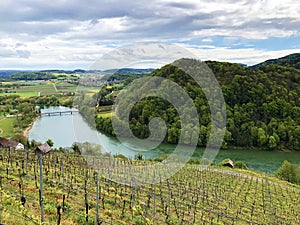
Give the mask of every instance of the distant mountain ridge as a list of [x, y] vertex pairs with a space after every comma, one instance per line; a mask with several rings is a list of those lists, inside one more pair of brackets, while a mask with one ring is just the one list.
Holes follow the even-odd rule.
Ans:
[[[0, 70], [0, 78], [8, 78], [15, 74], [22, 72], [23, 73], [46, 73], [69, 74], [89, 74], [93, 73], [116, 74], [120, 75], [121, 74], [138, 74], [143, 75], [148, 74], [154, 71], [154, 69], [152, 68], [143, 69], [133, 68], [122, 68], [120, 69], [112, 69], [106, 70], [100, 71], [102, 70], [86, 70], [82, 69], [68, 70], [55, 69], [35, 70]], [[249, 66], [248, 68], [253, 69], [263, 69], [272, 65], [277, 66], [283, 66], [292, 68], [300, 70], [300, 53], [295, 53], [276, 59], [270, 59], [252, 66]], [[239, 65], [243, 67], [247, 67], [247, 65], [240, 63], [236, 64]], [[207, 62], [211, 62], [209, 59]]]
[[0, 78], [5, 78], [9, 77], [14, 74], [20, 72], [26, 72], [23, 70], [0, 70]]

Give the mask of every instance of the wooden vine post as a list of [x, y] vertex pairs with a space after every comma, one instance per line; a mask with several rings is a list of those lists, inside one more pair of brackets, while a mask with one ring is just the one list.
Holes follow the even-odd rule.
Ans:
[[25, 148], [25, 163], [26, 177], [26, 181], [28, 181], [28, 155], [29, 157], [28, 153], [28, 149], [26, 148]]
[[40, 170], [40, 183], [39, 198], [40, 202], [41, 214], [41, 221], [43, 224], [44, 220], [44, 211], [43, 194], [43, 179], [42, 162], [42, 154], [40, 154], [42, 153], [38, 154], [38, 158]]
[[87, 187], [88, 171], [86, 171], [86, 176], [84, 182], [84, 190], [85, 206], [85, 210], [86, 212], [85, 215], [86, 213], [85, 218], [87, 223], [88, 221], [88, 215], [89, 207], [88, 198]]
[[96, 189], [96, 224], [99, 224], [100, 223], [99, 218], [99, 181], [98, 172], [95, 172]]

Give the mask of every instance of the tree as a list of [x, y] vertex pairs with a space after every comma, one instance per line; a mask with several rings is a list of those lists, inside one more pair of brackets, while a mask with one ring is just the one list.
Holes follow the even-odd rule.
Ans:
[[12, 138], [12, 140], [19, 142], [26, 146], [27, 144], [27, 139], [23, 134], [17, 133], [19, 134], [15, 134]]
[[54, 143], [51, 139], [49, 139], [45, 142], [51, 147], [53, 147]]
[[300, 166], [295, 165], [286, 160], [285, 160], [281, 166], [278, 170], [276, 174], [279, 178], [287, 181], [293, 183], [300, 184]]
[[234, 164], [234, 168], [242, 169], [247, 170], [248, 168], [248, 167], [245, 162], [241, 161], [236, 161]]
[[287, 139], [287, 134], [285, 125], [281, 123], [278, 127], [278, 128], [277, 132], [281, 140], [286, 141]]
[[143, 155], [140, 153], [138, 153], [134, 156], [135, 160], [143, 160]]
[[277, 142], [274, 136], [270, 136], [269, 139], [268, 146], [270, 149], [274, 149], [277, 145]]
[[74, 143], [73, 144], [71, 147], [73, 150], [75, 154], [79, 154], [80, 156], [81, 152], [79, 146], [76, 142]]
[[264, 146], [267, 142], [267, 137], [264, 130], [261, 128], [259, 128], [258, 131], [258, 142], [259, 146]]

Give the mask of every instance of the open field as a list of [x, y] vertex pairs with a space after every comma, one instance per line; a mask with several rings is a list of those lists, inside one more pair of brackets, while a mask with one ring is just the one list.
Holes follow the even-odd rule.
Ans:
[[103, 106], [97, 107], [97, 117], [108, 118], [106, 117], [111, 117], [113, 115], [112, 106], [110, 105], [106, 106]]
[[[42, 96], [43, 95], [60, 95], [64, 93], [75, 93], [81, 91], [87, 92], [91, 94], [91, 95], [98, 92], [98, 90], [94, 88], [90, 87], [81, 87], [83, 86], [78, 87], [77, 85], [59, 81], [57, 82], [24, 82], [20, 81], [20, 84], [25, 84], [28, 86], [20, 86], [17, 88], [11, 89], [9, 93], [0, 93], [0, 96], [7, 95], [19, 95], [22, 97]], [[15, 83], [10, 83], [13, 84], [18, 84], [18, 82], [13, 82]]]
[[3, 137], [12, 137], [14, 134], [13, 124], [16, 118], [14, 117], [10, 117], [12, 118], [0, 118], [0, 136]]
[[37, 84], [30, 86], [20, 86], [19, 88], [13, 89], [11, 93], [3, 93], [0, 95], [19, 95], [22, 97], [26, 97], [37, 96], [42, 92], [57, 92], [52, 84], [45, 84], [35, 85]]
[[[0, 173], [1, 181], [0, 198], [2, 209], [0, 213], [0, 222], [7, 224], [36, 224], [40, 223], [41, 214], [40, 203], [44, 206], [44, 224], [94, 224], [97, 217], [100, 224], [217, 224], [300, 224], [300, 187], [258, 173], [218, 168], [210, 168], [203, 170], [196, 166], [186, 166], [167, 180], [161, 181], [159, 176], [173, 171], [164, 170], [164, 166], [152, 173], [145, 170], [144, 165], [152, 164], [152, 162], [109, 159], [93, 157], [88, 159], [77, 155], [54, 152], [43, 157], [43, 199], [42, 204], [39, 197], [39, 168], [37, 162], [37, 156], [30, 153], [27, 159], [24, 151], [10, 151], [1, 149], [0, 154]], [[117, 183], [107, 178], [111, 174], [118, 173], [124, 183], [134, 184], [137, 180], [144, 182], [144, 186], [133, 186]], [[144, 172], [144, 176], [137, 176], [128, 172], [130, 168], [138, 172]], [[98, 169], [99, 177], [94, 169]], [[23, 207], [20, 199], [23, 199]]]
[[100, 112], [102, 113], [98, 113], [97, 116], [97, 117], [108, 118], [106, 117], [111, 117], [113, 113], [111, 112]]

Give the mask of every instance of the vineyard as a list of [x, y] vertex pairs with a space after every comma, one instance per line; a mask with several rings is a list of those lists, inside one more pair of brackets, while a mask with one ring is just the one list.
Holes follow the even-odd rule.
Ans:
[[[0, 149], [0, 222], [7, 225], [16, 224], [174, 224], [300, 224], [300, 187], [262, 174], [219, 168], [212, 168], [202, 169], [198, 166], [186, 166], [166, 180], [161, 180], [161, 175], [171, 171], [164, 171], [162, 167], [153, 173], [147, 173], [144, 166], [154, 163], [147, 161], [137, 161], [126, 159], [116, 159], [110, 156], [108, 161], [95, 157], [87, 158], [79, 155], [56, 152], [40, 157], [31, 152]], [[130, 171], [144, 171], [144, 176], [140, 176], [138, 181], [135, 181], [136, 177]], [[114, 182], [113, 174], [117, 174], [123, 182]], [[137, 182], [145, 185], [133, 185]]]

